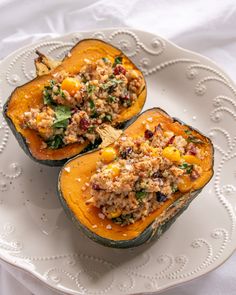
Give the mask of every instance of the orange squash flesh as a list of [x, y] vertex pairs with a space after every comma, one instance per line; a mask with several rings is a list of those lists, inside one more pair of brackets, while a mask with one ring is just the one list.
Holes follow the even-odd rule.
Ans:
[[[108, 57], [112, 62], [116, 56], [123, 56], [123, 64], [131, 69], [138, 70], [134, 64], [119, 50], [111, 45], [99, 40], [93, 39], [87, 39], [81, 41], [72, 48], [69, 55], [62, 62], [62, 63], [49, 74], [38, 77], [28, 83], [15, 89], [4, 107], [4, 114], [12, 130], [15, 134], [21, 145], [26, 145], [22, 148], [27, 152], [28, 149], [32, 158], [39, 161], [52, 161], [52, 166], [54, 161], [61, 160], [70, 158], [81, 152], [90, 143], [86, 140], [83, 144], [77, 143], [68, 145], [58, 149], [42, 148], [43, 140], [34, 130], [26, 129], [22, 128], [21, 123], [21, 117], [23, 113], [28, 111], [32, 108], [42, 107], [43, 103], [42, 93], [45, 85], [48, 85], [54, 74], [63, 70], [73, 75], [79, 72], [81, 68], [85, 63], [84, 59], [88, 59], [94, 62], [103, 57]], [[127, 121], [140, 112], [146, 100], [146, 92], [145, 81], [144, 84], [136, 102], [130, 107], [121, 112], [117, 119], [114, 123], [119, 123]], [[18, 136], [22, 136], [19, 140]], [[138, 72], [142, 75], [140, 71]]]
[[[168, 200], [158, 209], [143, 220], [139, 220], [132, 224], [122, 227], [108, 219], [101, 219], [97, 216], [100, 210], [91, 205], [86, 205], [85, 201], [91, 198], [89, 187], [83, 192], [82, 188], [90, 179], [96, 170], [96, 162], [101, 159], [101, 151], [97, 150], [75, 158], [67, 162], [61, 171], [59, 178], [59, 190], [67, 205], [70, 209], [77, 220], [90, 231], [101, 237], [114, 241], [131, 240], [137, 237], [159, 216], [176, 200], [183, 196], [183, 193], [190, 193], [201, 189], [211, 178], [213, 174], [213, 149], [210, 140], [188, 126], [175, 121], [164, 112], [158, 108], [154, 108], [145, 112], [139, 116], [137, 120], [128, 127], [124, 132], [125, 135], [132, 137], [142, 136], [146, 128], [142, 122], [148, 118], [152, 118], [152, 122], [148, 122], [151, 129], [161, 123], [164, 130], [172, 130], [176, 135], [180, 135], [186, 138], [189, 136], [185, 133], [186, 129], [191, 130], [193, 136], [196, 136], [205, 143], [197, 146], [201, 148], [204, 155], [201, 165], [203, 172], [199, 178], [190, 184], [186, 183], [188, 190], [175, 193], [172, 200]], [[112, 229], [105, 228], [109, 223], [112, 227]]]

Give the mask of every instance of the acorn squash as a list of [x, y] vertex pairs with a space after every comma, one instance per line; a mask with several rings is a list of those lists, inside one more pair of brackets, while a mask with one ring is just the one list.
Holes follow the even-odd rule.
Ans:
[[35, 62], [37, 77], [31, 81], [15, 89], [7, 101], [4, 106], [4, 115], [7, 122], [20, 145], [29, 157], [40, 163], [52, 166], [60, 166], [68, 159], [80, 153], [89, 145], [88, 139], [81, 143], [72, 143], [59, 148], [53, 149], [43, 146], [43, 139], [36, 131], [28, 128], [23, 128], [21, 122], [21, 116], [32, 108], [42, 107], [43, 103], [43, 91], [56, 74], [65, 71], [70, 75], [74, 75], [78, 73], [88, 59], [94, 62], [107, 56], [113, 62], [117, 56], [122, 57], [124, 65], [131, 69], [135, 70], [143, 78], [143, 84], [139, 91], [137, 99], [132, 105], [122, 109], [121, 113], [111, 123], [114, 127], [129, 120], [141, 111], [146, 99], [146, 86], [144, 78], [142, 74], [131, 61], [118, 49], [103, 41], [94, 39], [85, 39], [76, 44], [62, 61], [57, 62], [49, 59], [42, 54], [37, 52], [39, 56]]
[[[64, 209], [75, 225], [79, 228], [90, 238], [96, 242], [109, 247], [120, 248], [126, 248], [135, 247], [145, 243], [155, 238], [159, 238], [184, 210], [188, 207], [191, 202], [201, 191], [205, 185], [209, 182], [213, 175], [213, 159], [214, 153], [213, 146], [209, 138], [208, 138], [198, 131], [187, 125], [175, 118], [170, 117], [167, 113], [157, 107], [146, 111], [139, 115], [137, 119], [126, 128], [123, 132], [124, 135], [134, 138], [144, 134], [146, 127], [145, 122], [148, 123], [149, 128], [153, 129], [161, 123], [163, 129], [172, 132], [196, 143], [203, 156], [202, 160], [197, 162], [201, 168], [202, 174], [196, 179], [184, 179], [177, 191], [173, 192], [172, 198], [166, 201], [156, 210], [143, 219], [138, 220], [131, 224], [123, 226], [111, 222], [110, 218], [99, 218], [100, 209], [92, 205], [85, 204], [91, 197], [91, 193], [89, 189], [84, 190], [92, 176], [96, 171], [96, 164], [101, 158], [103, 154], [100, 149], [77, 156], [67, 162], [61, 170], [58, 181], [58, 195]], [[190, 155], [185, 160], [191, 162], [195, 158]], [[113, 142], [108, 148], [115, 146]]]

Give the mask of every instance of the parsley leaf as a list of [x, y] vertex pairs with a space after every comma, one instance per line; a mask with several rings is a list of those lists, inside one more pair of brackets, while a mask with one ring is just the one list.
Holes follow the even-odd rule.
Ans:
[[192, 164], [184, 163], [180, 165], [179, 164], [179, 168], [187, 171], [185, 172], [188, 174], [190, 174], [192, 172], [193, 166]]
[[177, 192], [178, 190], [178, 186], [177, 185], [173, 183], [171, 186], [171, 189], [173, 193]]
[[89, 96], [93, 94], [93, 93], [96, 88], [96, 86], [90, 84], [88, 85], [87, 86], [87, 92]]
[[103, 121], [105, 122], [109, 121], [107, 122], [112, 122], [112, 115], [111, 114], [107, 114], [103, 117]]
[[192, 133], [191, 130], [186, 129], [184, 132], [189, 135], [190, 134]]
[[45, 105], [52, 105], [53, 103], [53, 101], [51, 93], [49, 93], [48, 89], [44, 89], [43, 94], [43, 100]]
[[57, 149], [63, 146], [64, 146], [63, 138], [62, 135], [56, 135], [50, 139], [46, 142], [48, 147], [52, 149]]
[[141, 202], [142, 202], [142, 200], [146, 197], [147, 193], [144, 191], [139, 191], [137, 192], [136, 193], [136, 199]]
[[112, 221], [118, 224], [127, 224], [131, 222], [132, 222], [133, 218], [134, 218], [132, 213], [128, 214], [123, 214], [118, 217], [114, 218], [112, 218]]
[[118, 64], [122, 64], [122, 62], [123, 58], [121, 56], [117, 56], [117, 58], [116, 56], [114, 60], [113, 67], [114, 67]]
[[89, 103], [90, 109], [94, 109], [95, 108], [95, 104], [93, 100], [91, 99], [90, 98]]
[[67, 106], [65, 106], [59, 105], [55, 107], [55, 112], [56, 118], [53, 124], [53, 127], [56, 128], [66, 128], [69, 122], [69, 118], [71, 118], [71, 111], [69, 107]]
[[204, 142], [200, 139], [192, 135], [190, 135], [187, 139], [188, 142], [190, 142], [198, 144], [203, 144]]
[[117, 86], [117, 85], [123, 82], [122, 80], [119, 80], [115, 78], [113, 78], [106, 83], [102, 85], [102, 87], [103, 89], [108, 91], [110, 94]]
[[111, 103], [115, 102], [116, 101], [116, 97], [111, 95], [109, 95], [108, 98], [108, 102]]
[[109, 59], [105, 57], [102, 57], [102, 61], [103, 59], [104, 63], [108, 63], [109, 61]]
[[88, 132], [89, 133], [93, 133], [95, 130], [95, 126], [92, 126], [88, 127], [87, 133]]
[[52, 90], [56, 82], [54, 80], [50, 80], [49, 85], [45, 86], [43, 92], [43, 98], [44, 104], [49, 105], [53, 105], [54, 103], [53, 99], [52, 98]]

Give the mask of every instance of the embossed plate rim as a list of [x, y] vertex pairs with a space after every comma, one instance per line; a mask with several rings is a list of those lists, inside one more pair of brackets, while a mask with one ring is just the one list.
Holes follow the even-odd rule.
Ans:
[[[102, 30], [85, 31], [77, 32], [83, 34], [89, 34], [91, 35], [97, 32], [110, 32], [112, 35], [112, 31], [123, 31], [121, 32], [127, 31], [135, 33], [152, 35], [153, 38], [157, 37], [169, 44], [174, 48], [176, 48], [182, 52], [190, 53], [194, 58], [198, 57], [206, 61], [219, 70], [219, 72], [223, 74], [231, 84], [235, 86], [234, 82], [221, 70], [215, 62], [210, 59], [199, 54], [182, 48], [169, 41], [162, 37], [154, 34], [138, 30], [134, 30], [126, 27], [127, 28], [100, 29]], [[145, 292], [149, 294], [153, 294], [173, 287], [178, 284], [186, 282], [199, 277], [207, 273], [221, 265], [224, 261], [230, 257], [234, 251], [236, 247], [236, 242], [235, 245], [231, 245], [232, 251], [228, 251], [226, 256], [221, 260], [219, 264], [215, 265], [209, 269], [204, 269], [205, 272], [202, 274], [194, 274], [194, 277], [186, 277], [180, 281], [173, 284], [166, 285], [166, 286], [156, 290], [153, 292], [147, 291]], [[41, 275], [36, 271], [32, 271], [22, 266], [17, 265], [17, 263], [13, 263], [5, 257], [0, 253], [0, 258], [11, 265], [25, 271], [31, 275], [35, 277], [44, 283], [51, 288], [57, 291], [62, 291], [62, 288], [56, 286], [51, 282], [49, 283], [41, 279], [42, 275]], [[44, 39], [34, 43], [34, 44], [24, 46], [11, 54], [3, 60], [0, 64], [2, 65], [6, 59], [10, 59], [17, 54], [17, 53], [27, 49], [31, 49], [35, 46], [43, 42], [52, 41], [59, 41], [63, 42], [64, 38], [68, 39], [76, 36], [76, 32], [60, 37], [51, 39]], [[75, 294], [78, 292], [71, 291], [67, 294]], [[141, 294], [136, 292], [132, 294]]]

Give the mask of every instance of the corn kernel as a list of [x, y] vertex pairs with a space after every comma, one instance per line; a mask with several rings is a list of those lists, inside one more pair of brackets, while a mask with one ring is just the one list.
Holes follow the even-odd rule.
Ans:
[[162, 152], [163, 156], [171, 161], [177, 162], [180, 161], [181, 157], [180, 151], [176, 148], [172, 146], [167, 146], [169, 147], [164, 148]]
[[108, 214], [108, 218], [110, 218], [110, 219], [119, 217], [121, 214], [121, 210], [117, 210], [117, 211], [112, 212]]
[[113, 161], [116, 157], [116, 153], [115, 149], [111, 147], [106, 147], [108, 148], [103, 149], [101, 156], [103, 162], [105, 163], [109, 163]]
[[114, 164], [109, 164], [106, 169], [111, 171], [112, 172], [112, 176], [114, 177], [119, 176], [120, 172], [120, 167], [119, 169], [118, 165]]
[[192, 164], [201, 165], [201, 160], [195, 156], [191, 155], [184, 155], [182, 158], [188, 163]]
[[70, 77], [65, 78], [62, 82], [61, 87], [62, 90], [66, 90], [72, 97], [79, 89], [80, 91], [81, 86], [79, 81], [77, 79]]

